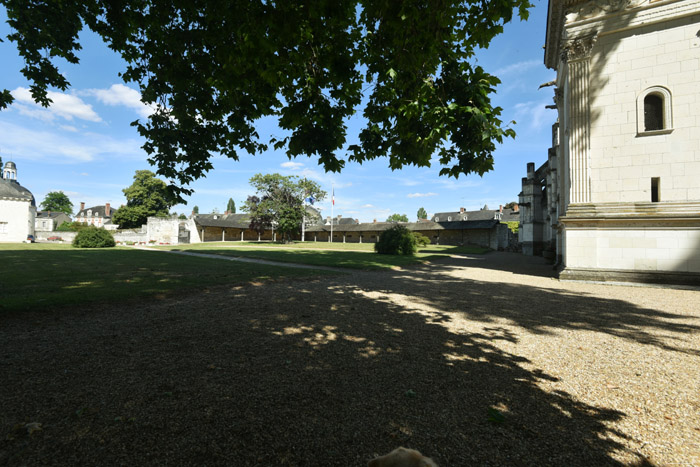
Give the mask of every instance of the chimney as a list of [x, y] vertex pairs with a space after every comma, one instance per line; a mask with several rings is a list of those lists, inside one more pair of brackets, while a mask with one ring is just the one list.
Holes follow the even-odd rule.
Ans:
[[359, 224], [359, 222], [360, 224], [359, 219], [355, 219], [355, 224]]
[[375, 223], [376, 225], [377, 221], [376, 219], [377, 218], [373, 219], [373, 223]]
[[502, 213], [503, 211], [503, 205], [499, 205], [499, 212]]
[[192, 219], [195, 215], [195, 211], [193, 209], [190, 216]]
[[519, 206], [518, 204], [514, 204], [513, 209], [512, 207], [513, 212], [519, 212]]
[[111, 212], [111, 208], [110, 203], [106, 203], [105, 206], [105, 217], [109, 217]]
[[226, 215], [229, 215], [230, 214], [229, 210], [227, 210], [223, 213]]
[[465, 208], [464, 207], [460, 207], [460, 213], [464, 213], [465, 212]]
[[85, 203], [83, 202], [81, 202], [80, 205], [80, 211], [83, 211], [85, 207]]

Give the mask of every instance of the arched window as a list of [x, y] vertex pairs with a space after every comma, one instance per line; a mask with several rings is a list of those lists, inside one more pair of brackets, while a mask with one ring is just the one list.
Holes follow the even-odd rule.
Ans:
[[664, 130], [663, 113], [663, 98], [657, 94], [647, 94], [644, 99], [644, 129], [646, 132], [651, 131]]
[[640, 94], [637, 99], [637, 117], [638, 135], [652, 135], [669, 133], [673, 130], [672, 126], [671, 103], [671, 94], [669, 90], [664, 87], [659, 86], [655, 86], [647, 89]]

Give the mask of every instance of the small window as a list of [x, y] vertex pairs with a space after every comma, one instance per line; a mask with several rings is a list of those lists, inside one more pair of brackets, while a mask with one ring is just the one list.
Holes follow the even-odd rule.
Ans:
[[659, 202], [660, 200], [660, 178], [656, 177], [655, 177], [651, 179], [651, 202]]
[[452, 217], [450, 216], [449, 215], [447, 220], [449, 221], [452, 221]]
[[434, 222], [439, 222], [439, 217], [436, 216], [434, 219]]
[[638, 135], [643, 136], [672, 133], [672, 115], [671, 94], [669, 90], [660, 86], [655, 86], [647, 89], [640, 94], [637, 98], [637, 119]]
[[644, 99], [644, 128], [646, 132], [662, 130], [664, 129], [663, 114], [663, 98], [657, 94], [648, 94]]

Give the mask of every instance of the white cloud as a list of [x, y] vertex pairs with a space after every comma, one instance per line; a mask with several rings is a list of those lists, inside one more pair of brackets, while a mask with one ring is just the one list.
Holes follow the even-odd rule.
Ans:
[[542, 60], [527, 60], [529, 61], [518, 62], [499, 69], [494, 72], [495, 76], [499, 76], [511, 74], [521, 74], [531, 69], [538, 67], [543, 67]]
[[74, 133], [79, 131], [76, 127], [69, 125], [59, 125], [59, 129], [60, 128], [66, 131], [73, 132], [75, 132]]
[[430, 192], [426, 193], [421, 193], [415, 192], [417, 193], [411, 193], [406, 196], [409, 198], [413, 198], [426, 197], [437, 196], [437, 193]]
[[516, 122], [530, 122], [523, 124], [526, 128], [534, 130], [540, 130], [546, 125], [551, 125], [555, 118], [550, 109], [546, 109], [545, 106], [551, 104], [551, 99], [548, 100], [519, 103], [514, 106], [515, 112], [515, 118]]
[[366, 204], [359, 207], [362, 207], [360, 208], [368, 209], [375, 208], [375, 206], [371, 204]]
[[150, 115], [155, 112], [156, 106], [144, 104], [141, 100], [141, 95], [139, 91], [128, 87], [122, 84], [113, 84], [109, 89], [89, 89], [81, 92], [84, 94], [94, 96], [100, 102], [106, 105], [115, 106], [123, 106], [135, 110], [142, 118], [146, 118]]
[[305, 164], [297, 162], [289, 161], [281, 164], [281, 167], [294, 170], [299, 169], [304, 166], [304, 165]]
[[87, 162], [104, 157], [117, 157], [142, 160], [146, 160], [146, 153], [140, 148], [141, 142], [135, 139], [116, 139], [108, 135], [92, 133], [82, 133], [66, 135], [65, 133], [48, 130], [35, 130], [22, 127], [8, 122], [0, 121], [0, 132], [3, 136], [3, 149], [28, 160], [42, 161], [50, 161], [54, 163], [74, 163]]
[[81, 99], [74, 95], [48, 91], [47, 95], [53, 102], [48, 108], [44, 108], [34, 102], [29, 89], [21, 87], [19, 87], [12, 91], [12, 94], [18, 104], [17, 109], [21, 114], [34, 118], [38, 118], [47, 121], [52, 121], [57, 116], [65, 119], [71, 121], [75, 118], [96, 122], [102, 121], [98, 114], [93, 110], [91, 105], [87, 104]]

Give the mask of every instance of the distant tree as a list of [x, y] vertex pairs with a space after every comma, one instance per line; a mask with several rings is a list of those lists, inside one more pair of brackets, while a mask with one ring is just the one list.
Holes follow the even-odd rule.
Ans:
[[513, 202], [510, 202], [505, 205], [504, 204], [504, 209], [513, 209], [518, 203], [515, 201], [511, 201]]
[[195, 214], [199, 214], [199, 207], [195, 205], [193, 208], [192, 212]]
[[132, 185], [122, 190], [127, 200], [127, 205], [119, 207], [111, 219], [122, 228], [136, 228], [146, 223], [149, 216], [169, 217], [169, 209], [174, 203], [174, 199], [168, 191], [166, 183], [155, 177], [154, 173], [148, 170], [140, 170], [135, 173]]
[[188, 217], [184, 215], [186, 214], [180, 214], [178, 218], [178, 219], [182, 220], [186, 220], [187, 218]]
[[427, 213], [423, 207], [420, 207], [417, 213], [417, 217], [419, 220], [423, 219], [427, 219], [428, 216]]
[[219, 212], [218, 208], [214, 207], [212, 210], [212, 213], [215, 214], [219, 214]]
[[397, 213], [393, 214], [387, 218], [386, 222], [408, 222], [409, 220], [406, 214], [395, 214]]
[[285, 241], [289, 241], [292, 234], [300, 230], [304, 212], [303, 198], [312, 196], [319, 201], [323, 200], [326, 194], [316, 182], [294, 176], [284, 176], [276, 174], [258, 174], [250, 179], [250, 184], [256, 189], [256, 195], [249, 196], [243, 208], [247, 212], [251, 214], [250, 228], [260, 232], [274, 225], [276, 230]]
[[234, 214], [236, 213], [236, 208], [234, 200], [231, 198], [230, 198], [227, 205], [227, 209], [226, 209], [229, 213]]
[[68, 197], [61, 191], [48, 192], [41, 205], [43, 210], [55, 212], [62, 212], [70, 216], [73, 212], [73, 204]]

